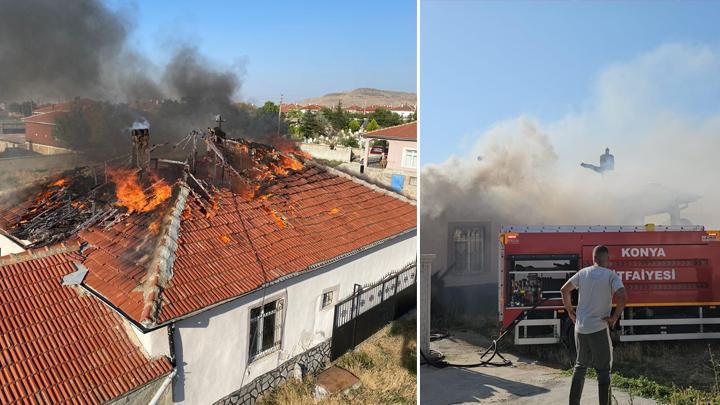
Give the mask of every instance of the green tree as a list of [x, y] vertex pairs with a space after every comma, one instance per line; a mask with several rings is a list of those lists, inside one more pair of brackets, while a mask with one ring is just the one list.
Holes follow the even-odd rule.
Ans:
[[261, 114], [271, 114], [276, 115], [280, 112], [280, 107], [271, 101], [266, 101], [262, 106], [258, 108], [258, 112]]
[[52, 132], [55, 138], [72, 149], [90, 153], [100, 157], [106, 157], [118, 152], [118, 150], [126, 150], [129, 146], [129, 138], [127, 134], [127, 130], [137, 118], [126, 105], [116, 105], [106, 102], [99, 102], [87, 103], [73, 102], [68, 113], [60, 116], [55, 121], [56, 125]]
[[353, 119], [349, 122], [348, 127], [352, 132], [357, 132], [362, 127], [357, 119]]
[[377, 121], [374, 118], [370, 120], [370, 121], [366, 126], [366, 131], [373, 131], [379, 129], [380, 127]]
[[339, 101], [335, 108], [330, 108], [324, 107], [321, 111], [322, 115], [328, 122], [334, 131], [339, 131], [345, 129], [348, 125], [350, 121], [350, 117], [348, 113], [342, 108], [342, 103]]
[[300, 123], [300, 133], [306, 138], [314, 138], [324, 133], [324, 129], [322, 124], [315, 113], [309, 112], [303, 113]]
[[394, 113], [389, 110], [383, 108], [379, 108], [369, 115], [369, 118], [376, 121], [379, 126], [383, 128], [402, 124], [403, 122], [402, 117], [398, 114]]
[[36, 103], [32, 101], [26, 101], [21, 103], [13, 102], [8, 105], [8, 111], [20, 114], [25, 117], [32, 115], [33, 110], [37, 107]]
[[341, 145], [348, 147], [358, 148], [359, 144], [357, 138], [353, 136], [349, 136], [341, 139], [340, 142]]

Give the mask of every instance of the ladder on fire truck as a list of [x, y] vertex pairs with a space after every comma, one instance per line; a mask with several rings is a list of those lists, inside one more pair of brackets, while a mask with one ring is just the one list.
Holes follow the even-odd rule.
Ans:
[[[633, 319], [633, 312], [642, 308], [627, 307], [618, 324], [621, 341], [681, 340], [688, 339], [709, 339], [720, 338], [720, 323], [720, 308], [698, 306], [683, 307], [685, 315], [681, 316], [676, 314], [670, 316], [666, 313], [658, 317], [653, 316], [648, 319]], [[501, 241], [499, 251], [499, 263], [505, 264], [505, 253], [504, 244], [524, 233], [583, 233], [652, 232], [701, 232], [706, 230], [703, 225], [677, 225], [673, 226], [649, 225], [640, 226], [630, 225], [605, 226], [599, 225], [577, 225], [557, 226], [539, 225], [537, 226], [502, 226]], [[552, 317], [541, 317], [537, 319], [528, 319], [526, 307], [513, 308], [526, 310], [525, 318], [514, 324], [514, 340], [517, 345], [538, 344], [551, 344], [560, 343], [563, 336], [563, 321], [559, 315], [564, 313], [563, 305], [546, 306], [542, 309], [552, 310]], [[508, 270], [508, 274], [513, 273], [533, 273], [539, 275], [556, 272], [571, 274], [579, 270], [581, 266], [573, 270], [549, 270], [537, 269], [530, 271], [516, 271]], [[534, 327], [552, 328], [553, 332], [542, 336], [530, 336], [527, 330]], [[506, 286], [507, 273], [500, 272], [499, 287], [502, 291]], [[688, 327], [697, 329], [686, 333], [669, 331], [671, 327], [678, 328]], [[638, 333], [637, 329], [644, 327], [656, 328], [656, 333]], [[499, 309], [501, 320], [507, 304], [502, 301]], [[548, 294], [557, 294], [559, 299], [559, 291], [542, 291]], [[718, 240], [717, 232], [712, 232], [715, 236], [710, 240]], [[641, 310], [652, 309], [648, 307]]]

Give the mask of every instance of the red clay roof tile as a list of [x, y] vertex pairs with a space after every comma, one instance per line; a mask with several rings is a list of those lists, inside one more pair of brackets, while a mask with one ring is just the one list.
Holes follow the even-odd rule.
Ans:
[[[68, 399], [77, 402], [104, 402], [170, 372], [172, 367], [166, 358], [148, 359], [140, 348], [135, 345], [123, 329], [124, 320], [100, 301], [90, 295], [78, 293], [74, 288], [60, 285], [61, 277], [75, 271], [72, 261], [83, 260], [76, 252], [59, 253], [44, 257], [34, 257], [32, 252], [15, 256], [14, 264], [6, 257], [0, 258], [0, 272], [3, 276], [0, 286], [0, 301], [4, 302], [0, 324], [0, 359], [2, 366], [0, 377], [0, 403], [17, 402], [37, 402], [58, 403]], [[106, 363], [131, 362], [136, 367], [106, 368], [102, 366]], [[110, 383], [119, 383], [125, 390], [107, 390], [102, 386]]]

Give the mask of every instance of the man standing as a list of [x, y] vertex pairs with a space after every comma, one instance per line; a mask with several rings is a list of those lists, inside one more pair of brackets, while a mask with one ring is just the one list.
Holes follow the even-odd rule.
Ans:
[[[563, 303], [570, 318], [575, 324], [575, 340], [577, 353], [569, 399], [570, 405], [579, 405], [582, 393], [587, 367], [594, 367], [597, 373], [600, 405], [610, 405], [610, 374], [612, 366], [612, 344], [608, 330], [615, 325], [623, 311], [627, 297], [625, 289], [618, 275], [606, 267], [609, 263], [609, 252], [607, 246], [599, 245], [593, 249], [594, 265], [580, 270], [567, 281], [561, 289]], [[579, 298], [576, 312], [573, 308], [571, 300], [571, 292], [575, 289], [579, 289]], [[612, 311], [612, 301], [614, 295], [616, 299], [616, 308]]]

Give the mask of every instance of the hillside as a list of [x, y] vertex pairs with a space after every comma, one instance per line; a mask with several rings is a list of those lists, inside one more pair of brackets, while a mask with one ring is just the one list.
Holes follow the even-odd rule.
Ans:
[[324, 106], [335, 106], [340, 100], [344, 106], [356, 105], [360, 106], [367, 105], [398, 105], [407, 104], [416, 105], [416, 93], [384, 90], [369, 88], [360, 88], [347, 92], [343, 92], [329, 93], [319, 97], [309, 98], [301, 101], [300, 103], [305, 105], [310, 104], [316, 104]]

